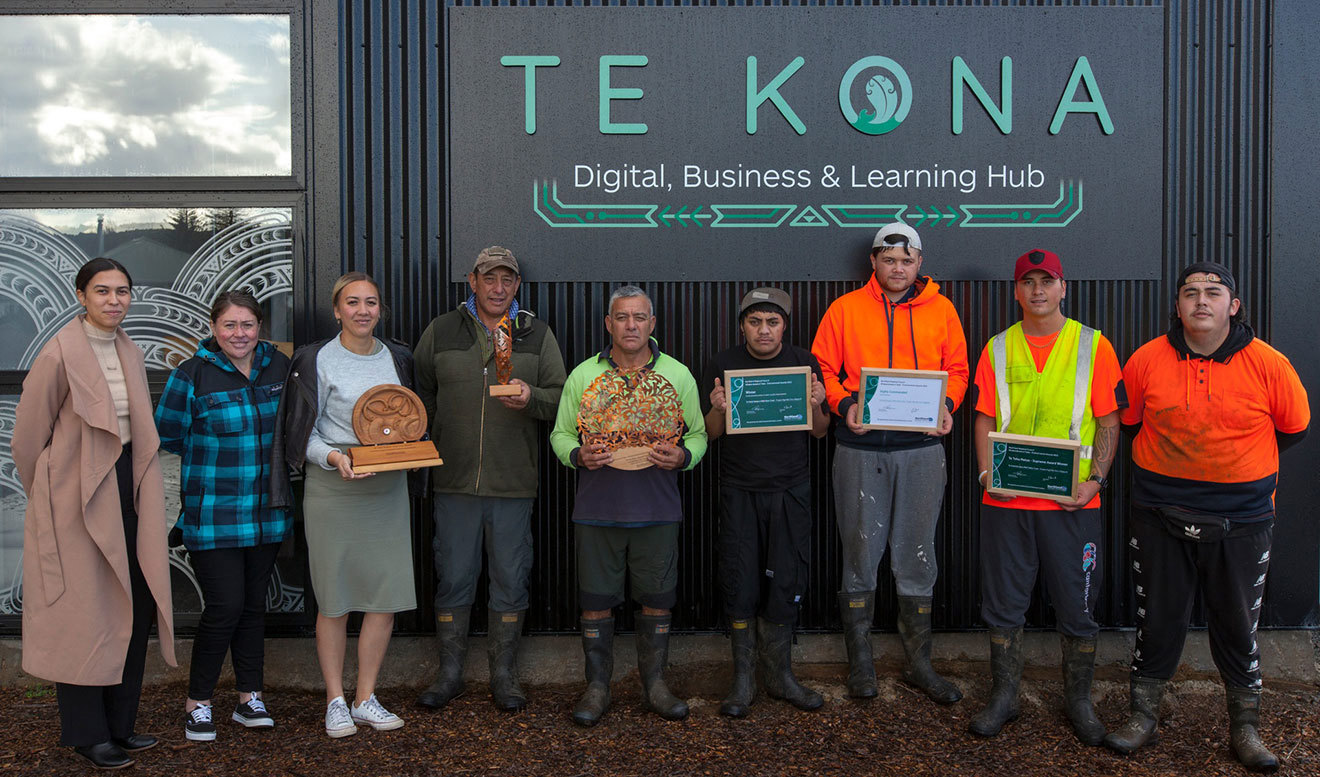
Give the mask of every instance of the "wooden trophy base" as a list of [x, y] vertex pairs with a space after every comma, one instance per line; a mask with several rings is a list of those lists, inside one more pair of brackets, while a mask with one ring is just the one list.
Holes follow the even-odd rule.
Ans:
[[419, 441], [354, 447], [348, 450], [353, 472], [359, 474], [412, 469], [443, 465], [433, 441]]
[[615, 450], [612, 454], [612, 458], [608, 466], [619, 470], [632, 471], [645, 469], [655, 465], [648, 459], [652, 449], [644, 446], [632, 446]]
[[504, 397], [519, 396], [521, 393], [521, 386], [514, 384], [492, 384], [489, 388], [489, 395], [493, 397]]

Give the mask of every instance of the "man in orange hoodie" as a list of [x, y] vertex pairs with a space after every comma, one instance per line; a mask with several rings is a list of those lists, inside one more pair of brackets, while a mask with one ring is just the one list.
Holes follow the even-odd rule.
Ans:
[[[843, 548], [843, 576], [839, 599], [850, 665], [848, 695], [868, 699], [878, 694], [870, 641], [878, 566], [888, 546], [899, 599], [899, 628], [907, 660], [903, 678], [942, 705], [960, 701], [962, 692], [931, 668], [931, 603], [937, 568], [934, 538], [946, 481], [946, 456], [940, 438], [952, 431], [952, 416], [966, 392], [969, 374], [965, 336], [956, 310], [931, 278], [920, 274], [923, 258], [921, 238], [913, 228], [898, 222], [883, 227], [875, 236], [870, 258], [873, 274], [865, 286], [833, 301], [819, 326], [812, 350], [822, 368], [829, 409], [843, 422], [835, 425], [836, 447], [833, 476], [837, 520]], [[937, 370], [948, 372], [945, 403], [937, 432], [869, 431], [861, 427], [856, 395], [861, 368]]]

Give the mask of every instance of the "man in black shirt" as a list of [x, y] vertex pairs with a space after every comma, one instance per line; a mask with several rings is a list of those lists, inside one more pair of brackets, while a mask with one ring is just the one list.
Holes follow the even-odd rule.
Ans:
[[[720, 465], [721, 520], [718, 543], [720, 581], [726, 613], [730, 620], [734, 668], [733, 687], [719, 709], [724, 716], [745, 717], [756, 693], [755, 664], [759, 631], [761, 679], [770, 697], [786, 700], [803, 710], [815, 710], [824, 704], [820, 694], [799, 684], [791, 671], [791, 636], [807, 581], [811, 523], [807, 432], [774, 432], [725, 436]], [[720, 438], [725, 429], [728, 396], [723, 375], [729, 370], [809, 366], [811, 370], [811, 436], [824, 437], [830, 423], [822, 405], [826, 397], [819, 364], [810, 351], [782, 342], [792, 304], [788, 293], [776, 288], [762, 287], [751, 290], [740, 302], [739, 324], [746, 343], [715, 354], [702, 375], [703, 403], [708, 439]]]

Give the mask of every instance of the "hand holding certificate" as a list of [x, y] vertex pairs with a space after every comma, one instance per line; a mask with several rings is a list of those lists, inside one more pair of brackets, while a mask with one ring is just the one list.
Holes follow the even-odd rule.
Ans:
[[863, 429], [891, 430], [936, 433], [941, 432], [941, 418], [944, 410], [948, 373], [941, 371], [862, 368], [858, 395], [859, 423]]

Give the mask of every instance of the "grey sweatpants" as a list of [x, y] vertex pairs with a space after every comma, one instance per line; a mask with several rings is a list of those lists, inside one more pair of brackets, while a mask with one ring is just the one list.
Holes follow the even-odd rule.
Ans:
[[839, 445], [835, 454], [833, 480], [837, 522], [843, 550], [842, 593], [875, 591], [879, 565], [888, 546], [891, 566], [900, 596], [923, 597], [932, 595], [938, 571], [934, 540], [946, 479], [944, 446], [936, 444], [919, 448], [890, 451], [865, 450]]

